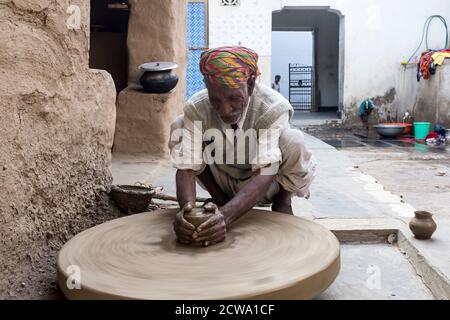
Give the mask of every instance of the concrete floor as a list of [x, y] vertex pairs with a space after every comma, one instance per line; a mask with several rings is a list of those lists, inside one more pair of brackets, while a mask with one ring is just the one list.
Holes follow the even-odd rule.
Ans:
[[295, 111], [293, 119], [291, 120], [291, 124], [298, 127], [312, 125], [322, 125], [333, 122], [336, 123], [340, 123], [341, 121], [340, 117], [339, 117], [337, 112], [319, 112], [299, 111]]
[[[340, 151], [357, 164], [360, 171], [375, 178], [379, 184], [394, 194], [399, 195], [403, 201], [418, 210], [425, 210], [431, 212], [438, 227], [431, 241], [422, 241], [410, 238], [411, 243], [423, 253], [424, 258], [440, 272], [446, 279], [450, 279], [450, 152], [442, 153], [425, 153], [415, 149], [407, 151], [403, 150], [396, 150], [377, 152], [372, 148], [347, 148]], [[403, 219], [406, 223], [409, 219]]]
[[[365, 185], [365, 189], [382, 203], [389, 199], [400, 198], [402, 205], [398, 206], [392, 203], [391, 210], [388, 215], [403, 222], [405, 226], [405, 234], [413, 247], [421, 252], [419, 258], [431, 266], [446, 282], [447, 298], [449, 295], [450, 261], [450, 146], [433, 147], [415, 143], [406, 143], [402, 141], [379, 139], [376, 134], [368, 135], [372, 138], [368, 140], [356, 138], [350, 131], [312, 129], [312, 133], [325, 141], [333, 140], [342, 142], [337, 151], [353, 165], [352, 173], [360, 174], [364, 181], [372, 181], [372, 186]], [[407, 213], [416, 210], [425, 210], [433, 213], [438, 228], [431, 240], [421, 241], [413, 238], [407, 226], [410, 219]]]
[[317, 300], [427, 300], [434, 299], [431, 293], [418, 276], [412, 266], [396, 246], [382, 244], [360, 245], [353, 245], [345, 244], [341, 246], [341, 270], [339, 276], [329, 289], [324, 292]]
[[[444, 283], [443, 295], [450, 297], [450, 200], [450, 170], [449, 153], [433, 153], [400, 147], [380, 148], [375, 145], [352, 148], [337, 149], [310, 135], [306, 135], [305, 141], [319, 163], [317, 176], [311, 188], [312, 197], [308, 200], [297, 198], [292, 202], [295, 215], [327, 225], [327, 221], [339, 220], [340, 224], [344, 226], [363, 224], [377, 228], [377, 224], [392, 221], [401, 225], [395, 229], [403, 229], [405, 237], [419, 251], [418, 255], [421, 261], [425, 261]], [[391, 299], [427, 299], [431, 296], [426, 292], [408, 262], [396, 249], [381, 244], [377, 247], [343, 245], [343, 267], [340, 277], [333, 287], [322, 296], [323, 299], [370, 299], [374, 298]], [[165, 193], [175, 195], [175, 170], [171, 168], [169, 159], [156, 159], [146, 156], [115, 155], [113, 157], [113, 175], [115, 184], [132, 184], [139, 182], [165, 187]], [[439, 227], [431, 241], [416, 241], [407, 227], [416, 209], [431, 210], [435, 215]], [[381, 291], [366, 290], [360, 283], [369, 276], [366, 272], [368, 263], [379, 265], [383, 272], [385, 283]], [[200, 196], [207, 196], [206, 192], [198, 188]], [[444, 177], [437, 174], [446, 171]], [[400, 283], [395, 279], [403, 279]]]
[[411, 218], [414, 213], [414, 208], [403, 202], [401, 198], [384, 189], [375, 179], [362, 173], [353, 161], [342, 152], [314, 137], [307, 135], [305, 140], [308, 146], [312, 151], [318, 162], [318, 170], [316, 178], [311, 188], [311, 196], [309, 200], [296, 198], [295, 203], [298, 209], [296, 214], [314, 219], [344, 219], [396, 218], [404, 217]]

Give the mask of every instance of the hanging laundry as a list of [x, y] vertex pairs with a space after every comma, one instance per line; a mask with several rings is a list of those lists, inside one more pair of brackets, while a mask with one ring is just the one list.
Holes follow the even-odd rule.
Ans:
[[364, 123], [367, 123], [370, 115], [375, 107], [373, 102], [369, 99], [365, 99], [360, 105], [358, 115]]
[[428, 134], [426, 138], [425, 137], [426, 144], [430, 145], [434, 145], [437, 146], [442, 145], [446, 143], [446, 128], [438, 124], [436, 124], [433, 129], [435, 129], [433, 131]]
[[431, 75], [436, 73], [436, 66], [443, 64], [445, 59], [450, 57], [450, 49], [444, 49], [442, 50], [434, 50], [428, 51], [423, 53], [418, 64], [417, 79], [418, 82], [422, 78], [426, 80], [430, 79]]
[[448, 52], [437, 52], [433, 53], [432, 58], [434, 62], [435, 65], [441, 65], [443, 64], [445, 59], [448, 58], [450, 58], [450, 51]]

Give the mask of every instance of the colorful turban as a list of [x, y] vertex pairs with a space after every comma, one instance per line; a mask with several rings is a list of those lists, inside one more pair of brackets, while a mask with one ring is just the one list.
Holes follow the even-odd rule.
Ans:
[[210, 49], [202, 54], [200, 64], [200, 69], [205, 78], [226, 88], [240, 88], [242, 84], [245, 84], [251, 76], [258, 77], [260, 74], [257, 63], [259, 57], [257, 53], [248, 48], [236, 46], [227, 46], [214, 49]]

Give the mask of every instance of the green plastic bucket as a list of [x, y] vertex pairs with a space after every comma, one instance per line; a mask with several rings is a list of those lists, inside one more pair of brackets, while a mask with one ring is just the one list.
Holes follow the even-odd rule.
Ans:
[[415, 139], [420, 140], [422, 140], [426, 138], [430, 131], [431, 123], [429, 122], [414, 122], [414, 131]]

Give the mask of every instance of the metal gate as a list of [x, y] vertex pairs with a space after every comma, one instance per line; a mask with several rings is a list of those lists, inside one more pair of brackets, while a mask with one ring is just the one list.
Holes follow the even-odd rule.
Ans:
[[297, 63], [293, 63], [289, 65], [289, 100], [291, 104], [295, 110], [307, 111], [311, 111], [313, 104], [313, 66], [304, 66]]
[[186, 80], [186, 99], [190, 98], [195, 93], [205, 88], [205, 85], [203, 81], [203, 77], [199, 69], [200, 59], [201, 53], [207, 49], [208, 45], [208, 5], [207, 0], [189, 0], [188, 5], [188, 41], [189, 51]]

